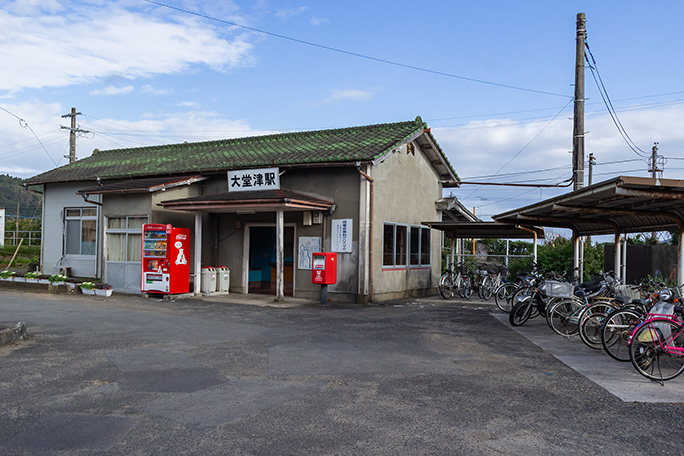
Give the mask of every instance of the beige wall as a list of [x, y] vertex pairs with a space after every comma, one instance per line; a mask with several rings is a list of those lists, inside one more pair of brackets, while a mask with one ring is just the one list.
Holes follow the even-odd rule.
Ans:
[[374, 181], [373, 254], [373, 279], [375, 300], [382, 300], [434, 292], [439, 277], [440, 261], [440, 239], [438, 231], [431, 230], [431, 265], [429, 269], [408, 267], [398, 268], [383, 267], [383, 223], [387, 222], [420, 226], [421, 222], [439, 220], [440, 215], [435, 206], [435, 202], [441, 197], [442, 190], [436, 173], [426, 157], [416, 144], [415, 154], [407, 153], [406, 145], [390, 155], [381, 163], [371, 168]]

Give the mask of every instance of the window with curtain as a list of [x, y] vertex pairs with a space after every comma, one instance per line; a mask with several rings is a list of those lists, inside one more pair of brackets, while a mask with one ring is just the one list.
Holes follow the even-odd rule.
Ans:
[[142, 225], [147, 222], [147, 217], [133, 216], [127, 217], [109, 217], [107, 224], [107, 246], [106, 257], [107, 261], [136, 262], [141, 262]]

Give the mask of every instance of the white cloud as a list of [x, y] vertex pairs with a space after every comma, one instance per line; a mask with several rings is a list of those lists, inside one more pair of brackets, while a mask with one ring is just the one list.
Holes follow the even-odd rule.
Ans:
[[325, 18], [319, 18], [321, 17], [312, 16], [310, 20], [311, 25], [317, 26], [325, 24], [330, 22], [329, 19]]
[[125, 94], [133, 92], [135, 90], [132, 85], [128, 85], [123, 87], [109, 86], [103, 89], [90, 92], [91, 95], [102, 95], [109, 96]]
[[[550, 120], [524, 123], [512, 120], [495, 120], [472, 122], [459, 128], [443, 128], [432, 126], [432, 132], [462, 180], [551, 184], [560, 183], [572, 175], [572, 121], [563, 115], [540, 132]], [[681, 119], [684, 115], [684, 106], [675, 106], [664, 109], [625, 112], [620, 115], [620, 120], [634, 142], [649, 155], [654, 141], [659, 141], [659, 154], [669, 158], [664, 174], [665, 178], [680, 179], [684, 165], [684, 131], [681, 127]], [[593, 184], [619, 175], [650, 176], [646, 161], [630, 149], [622, 138], [608, 114], [587, 114], [585, 121], [585, 155], [594, 154], [596, 161], [593, 171]], [[570, 191], [573, 187], [541, 188], [464, 185], [460, 188], [451, 190], [468, 208], [477, 207], [477, 216], [489, 216], [526, 205]], [[585, 181], [588, 180], [588, 165], [585, 165]]]
[[375, 92], [370, 91], [366, 91], [354, 89], [350, 89], [346, 90], [333, 90], [330, 96], [329, 96], [324, 99], [319, 101], [312, 104], [314, 106], [318, 106], [325, 105], [338, 102], [339, 101], [366, 101], [372, 98]]
[[199, 63], [217, 70], [250, 65], [252, 45], [239, 36], [230, 41], [223, 38], [204, 21], [186, 17], [173, 22], [163, 22], [152, 14], [136, 13], [119, 8], [117, 2], [106, 2], [100, 7], [93, 4], [65, 8], [66, 14], [56, 15], [57, 5], [48, 11], [23, 8], [6, 9], [0, 12], [0, 61], [7, 62], [0, 67], [0, 90], [17, 91], [26, 88], [56, 87], [92, 81], [114, 75], [130, 79], [158, 74], [177, 73]]
[[[92, 133], [77, 138], [77, 157], [81, 159], [91, 155], [95, 148], [102, 150], [187, 142], [194, 142], [277, 133], [273, 131], [253, 130], [247, 121], [239, 119], [228, 119], [215, 112], [195, 110], [191, 111], [171, 112], [161, 115], [149, 114], [136, 121], [108, 118], [89, 119], [87, 115], [77, 116], [77, 125]], [[67, 163], [64, 156], [68, 154], [69, 135], [67, 130], [60, 129], [60, 125], [68, 126], [68, 119], [61, 119], [62, 115], [70, 112], [70, 107], [33, 101], [12, 105], [4, 102], [1, 106], [13, 114], [0, 110], [0, 173], [25, 178], [33, 176]], [[31, 129], [24, 126], [12, 114], [24, 119]]]
[[276, 11], [275, 16], [279, 18], [284, 20], [288, 20], [305, 12], [307, 8], [303, 6], [299, 6], [301, 7], [283, 9]]

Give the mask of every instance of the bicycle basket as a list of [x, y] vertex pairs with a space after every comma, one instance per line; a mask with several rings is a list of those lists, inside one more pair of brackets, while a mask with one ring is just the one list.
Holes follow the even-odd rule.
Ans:
[[641, 298], [639, 287], [635, 285], [618, 285], [616, 288], [617, 294], [620, 296], [624, 296], [630, 299], [630, 300], [637, 299]]
[[562, 282], [551, 280], [547, 280], [544, 282], [544, 286], [543, 290], [546, 295], [550, 297], [569, 298], [573, 296], [574, 287], [571, 283]]

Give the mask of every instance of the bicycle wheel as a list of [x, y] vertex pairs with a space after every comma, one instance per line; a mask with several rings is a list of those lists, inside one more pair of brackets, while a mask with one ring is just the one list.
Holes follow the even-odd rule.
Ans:
[[464, 277], [462, 292], [462, 297], [469, 300], [472, 297], [474, 290], [473, 282], [471, 277], [469, 276]]
[[512, 298], [512, 308], [518, 303], [529, 298], [532, 303], [530, 314], [527, 319], [537, 317], [539, 314], [538, 310], [538, 306], [534, 299], [535, 295], [535, 288], [531, 287], [524, 287], [518, 289], [514, 294]]
[[637, 372], [649, 379], [662, 382], [675, 378], [684, 371], [684, 325], [665, 318], [655, 318], [645, 322], [635, 330], [632, 336], [630, 347], [630, 359]]
[[487, 276], [486, 277], [485, 276], [481, 285], [481, 290], [480, 297], [485, 300], [490, 300], [492, 296], [493, 291], [492, 290], [492, 285], [493, 281], [491, 277]]
[[582, 306], [577, 301], [570, 299], [566, 299], [555, 303], [551, 308], [547, 314], [547, 321], [554, 332], [562, 336], [567, 337], [577, 334], [579, 330], [578, 319], [578, 315]]
[[524, 297], [515, 304], [509, 314], [509, 321], [512, 326], [520, 326], [527, 322], [531, 316], [534, 303], [531, 295], [529, 295]]
[[629, 337], [633, 330], [643, 319], [642, 314], [632, 309], [621, 309], [609, 315], [605, 320], [601, 328], [601, 343], [604, 350], [607, 354], [617, 361], [626, 362], [630, 361], [629, 350]]
[[504, 312], [509, 313], [512, 307], [512, 299], [513, 295], [518, 288], [518, 285], [514, 283], [504, 283], [496, 289], [494, 295], [496, 304], [498, 308]]
[[593, 349], [602, 349], [601, 338], [601, 328], [608, 314], [604, 312], [594, 312], [584, 318], [584, 319], [579, 326], [579, 331], [580, 339], [589, 347]]
[[452, 274], [446, 273], [441, 276], [439, 283], [439, 291], [442, 297], [447, 300], [453, 297], [453, 283]]

